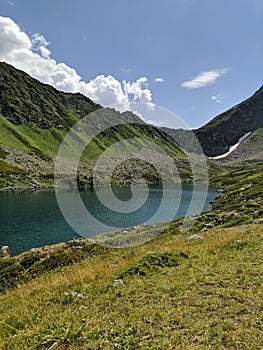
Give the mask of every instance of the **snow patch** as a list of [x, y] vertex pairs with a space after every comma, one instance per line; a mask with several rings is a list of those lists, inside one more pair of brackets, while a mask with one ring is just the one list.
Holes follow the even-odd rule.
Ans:
[[237, 143], [229, 148], [229, 151], [221, 155], [213, 157], [209, 157], [209, 159], [213, 159], [216, 160], [221, 159], [226, 157], [230, 154], [235, 150], [236, 150], [243, 140], [244, 140], [252, 133], [250, 132], [247, 133], [240, 138]]

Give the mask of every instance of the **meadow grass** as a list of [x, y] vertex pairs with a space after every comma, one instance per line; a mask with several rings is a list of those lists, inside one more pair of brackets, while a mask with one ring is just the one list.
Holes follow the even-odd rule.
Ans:
[[[263, 244], [261, 224], [207, 230], [203, 235], [204, 239], [189, 240], [187, 235], [164, 234], [143, 245], [122, 249], [113, 248], [70, 266], [58, 268], [5, 293], [0, 296], [0, 339], [1, 349], [186, 349], [262, 349], [262, 252]], [[123, 283], [111, 285], [117, 279], [121, 279]], [[136, 273], [142, 268], [144, 273]]]

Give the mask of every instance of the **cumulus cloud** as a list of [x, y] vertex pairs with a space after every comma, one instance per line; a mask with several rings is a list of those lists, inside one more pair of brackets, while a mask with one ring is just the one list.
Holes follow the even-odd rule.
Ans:
[[142, 77], [133, 82], [129, 82], [123, 81], [123, 88], [125, 93], [129, 95], [133, 95], [133, 101], [143, 103], [148, 105], [149, 109], [153, 109], [154, 108], [154, 104], [152, 102], [152, 94], [150, 90], [148, 88], [148, 78], [144, 77]]
[[43, 35], [36, 33], [31, 38], [24, 32], [20, 28], [12, 19], [0, 16], [0, 61], [4, 61], [24, 71], [44, 83], [49, 84], [60, 90], [67, 92], [80, 92], [103, 106], [120, 105], [119, 109], [122, 111], [130, 109], [130, 101], [135, 101], [147, 104], [149, 108], [154, 108], [152, 101], [152, 95], [147, 84], [148, 79], [144, 77], [138, 79], [134, 82], [126, 81], [120, 82], [111, 75], [105, 76], [101, 74], [88, 82], [83, 81], [80, 75], [72, 68], [62, 62], [58, 63], [55, 59], [51, 58], [51, 51], [47, 48], [49, 44]]
[[212, 100], [218, 103], [222, 103], [222, 97], [219, 93], [218, 95], [213, 95], [211, 98]]
[[122, 110], [126, 110], [129, 109], [129, 100], [128, 95], [124, 93], [121, 83], [112, 76], [110, 74], [109, 76], [99, 75], [88, 83], [81, 82], [80, 87], [80, 92], [86, 95], [90, 98], [96, 102], [101, 104], [104, 106], [109, 106], [114, 104], [123, 106]]
[[156, 78], [155, 77], [154, 82], [159, 83], [165, 82], [164, 81], [164, 79], [162, 78]]
[[182, 87], [190, 89], [195, 89], [204, 87], [215, 83], [218, 78], [224, 74], [229, 70], [228, 68], [224, 68], [222, 69], [215, 69], [208, 71], [202, 72], [192, 79], [188, 81], [183, 82], [181, 85]]

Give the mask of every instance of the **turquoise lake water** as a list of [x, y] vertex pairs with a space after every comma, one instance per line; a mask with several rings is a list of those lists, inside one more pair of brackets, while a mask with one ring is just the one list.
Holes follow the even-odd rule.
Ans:
[[[0, 192], [0, 246], [9, 245], [12, 255], [14, 255], [32, 248], [70, 240], [79, 237], [69, 225], [63, 216], [57, 203], [56, 196], [54, 190], [42, 190], [40, 191], [6, 192]], [[81, 198], [83, 202], [92, 216], [96, 217], [97, 221], [117, 229], [122, 228], [135, 226], [146, 223], [166, 222], [171, 220], [171, 214], [175, 206], [178, 206], [173, 217], [174, 219], [186, 215], [192, 198], [193, 188], [192, 184], [184, 184], [175, 189], [173, 184], [171, 188], [166, 189], [166, 198], [162, 212], [159, 216], [151, 219], [158, 210], [164, 194], [164, 192], [161, 186], [150, 186], [148, 200], [137, 210], [131, 213], [119, 213], [111, 210], [102, 205], [94, 191], [85, 191], [81, 192]], [[76, 192], [66, 192], [67, 199], [72, 206], [72, 214], [78, 223], [81, 232], [87, 237], [91, 237], [102, 232], [101, 225], [96, 224], [96, 222], [80, 216], [73, 210]], [[217, 193], [214, 188], [209, 188], [204, 206], [201, 205], [204, 197], [204, 190], [201, 185], [196, 194], [196, 199], [191, 214], [198, 213], [209, 209], [209, 203], [215, 200]], [[114, 193], [119, 200], [123, 201], [124, 209], [127, 202], [132, 196], [130, 189], [126, 187], [122, 187], [114, 189]], [[110, 188], [103, 188], [99, 191], [107, 198], [110, 193]], [[138, 188], [139, 197], [145, 195], [144, 189]], [[109, 229], [105, 231], [113, 231], [113, 229]]]

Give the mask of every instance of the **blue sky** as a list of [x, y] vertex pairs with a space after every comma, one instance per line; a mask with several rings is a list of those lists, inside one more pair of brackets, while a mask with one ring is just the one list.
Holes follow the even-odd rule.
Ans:
[[[263, 83], [263, 0], [223, 0], [219, 1], [201, 0], [79, 0], [72, 1], [54, 0], [37, 1], [29, 0], [0, 0], [0, 43], [0, 60], [9, 62], [39, 79], [65, 91], [79, 91], [105, 105], [117, 102], [128, 106], [129, 101], [145, 102], [151, 107], [157, 105], [168, 109], [181, 118], [192, 128], [201, 126], [212, 118], [253, 94]], [[167, 126], [176, 127], [172, 116], [166, 117], [160, 114], [157, 119]], [[3, 17], [11, 19], [6, 21]]]

